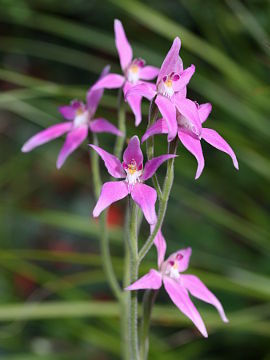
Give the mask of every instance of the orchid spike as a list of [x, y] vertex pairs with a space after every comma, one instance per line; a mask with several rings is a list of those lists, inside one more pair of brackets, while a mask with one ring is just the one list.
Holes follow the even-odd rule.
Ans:
[[[115, 42], [119, 57], [123, 75], [115, 74], [109, 74], [95, 84], [94, 89], [99, 89], [103, 88], [110, 89], [123, 88], [124, 95], [137, 84], [146, 84], [151, 87], [155, 85], [143, 80], [152, 80], [158, 75], [159, 69], [153, 66], [145, 65], [145, 61], [140, 58], [133, 58], [133, 52], [131, 46], [128, 41], [123, 27], [121, 22], [117, 18], [114, 22]], [[127, 100], [132, 111], [135, 117], [135, 125], [138, 126], [142, 120], [141, 109], [141, 104], [142, 96], [137, 96], [135, 95]]]
[[195, 66], [193, 65], [184, 70], [182, 61], [179, 55], [181, 44], [180, 39], [176, 37], [169, 51], [162, 64], [157, 80], [155, 89], [150, 84], [139, 84], [133, 87], [126, 94], [127, 101], [129, 101], [135, 97], [140, 96], [146, 97], [149, 100], [154, 100], [167, 124], [168, 130], [168, 141], [172, 141], [175, 137], [177, 133], [177, 124], [176, 113], [179, 106], [175, 100], [177, 98], [184, 99], [186, 96], [186, 87], [195, 71]]
[[[202, 125], [207, 119], [212, 109], [212, 107], [210, 103], [201, 104], [201, 105], [188, 99], [181, 99], [177, 98], [176, 101], [178, 106], [178, 110], [176, 114], [178, 127], [177, 131], [179, 139], [191, 154], [194, 155], [197, 161], [198, 165], [195, 179], [198, 179], [202, 172], [204, 167], [204, 158], [200, 140], [203, 139], [217, 149], [226, 153], [230, 156], [236, 169], [239, 169], [237, 158], [234, 152], [230, 146], [215, 130], [208, 128], [203, 128]], [[163, 118], [156, 121], [146, 132], [142, 138], [142, 143], [151, 136], [158, 134], [165, 134], [169, 132], [169, 129], [166, 121]]]
[[[180, 250], [169, 256], [167, 260], [164, 261], [164, 255], [162, 261], [160, 262], [158, 270], [152, 269], [145, 275], [126, 288], [126, 290], [130, 290], [151, 289], [156, 290], [161, 288], [163, 282], [166, 291], [174, 304], [178, 307], [180, 311], [192, 321], [204, 337], [208, 337], [207, 331], [204, 323], [198, 311], [190, 298], [189, 294], [203, 301], [213, 305], [216, 308], [224, 322], [228, 322], [228, 320], [221, 304], [214, 294], [209, 290], [197, 276], [181, 273], [187, 270], [192, 250], [190, 247]], [[164, 249], [156, 245], [160, 255], [160, 250], [164, 254]]]
[[152, 177], [162, 163], [176, 156], [172, 154], [167, 154], [156, 157], [147, 162], [143, 169], [143, 155], [140, 146], [140, 142], [138, 136], [133, 136], [130, 140], [128, 145], [123, 155], [123, 163], [115, 156], [107, 152], [101, 148], [91, 144], [90, 146], [101, 156], [110, 175], [116, 178], [125, 178], [125, 180], [116, 182], [113, 181], [103, 184], [99, 198], [93, 212], [93, 217], [98, 217], [103, 210], [113, 203], [124, 198], [129, 194], [141, 209], [148, 223], [151, 224], [155, 224], [157, 219], [155, 209], [155, 204], [157, 197], [157, 191], [143, 182]]
[[[59, 111], [64, 118], [69, 121], [54, 125], [38, 133], [32, 137], [23, 145], [22, 150], [24, 152], [28, 152], [39, 146], [57, 138], [67, 133], [67, 136], [64, 144], [59, 154], [57, 161], [57, 169], [61, 168], [67, 158], [73, 151], [77, 149], [86, 138], [89, 131], [95, 133], [107, 132], [119, 136], [123, 136], [122, 132], [104, 118], [94, 118], [97, 107], [103, 94], [103, 90], [93, 90], [93, 87], [88, 90], [86, 104], [77, 100], [73, 100], [70, 105], [60, 106]], [[101, 79], [109, 73], [110, 68], [107, 65], [102, 72], [100, 78]]]

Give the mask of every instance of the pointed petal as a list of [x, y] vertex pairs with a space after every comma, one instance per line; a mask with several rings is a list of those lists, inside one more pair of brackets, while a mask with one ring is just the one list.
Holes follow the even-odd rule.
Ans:
[[176, 98], [182, 100], [180, 99], [186, 98], [187, 94], [187, 88], [186, 86], [182, 88], [177, 91], [178, 92], [174, 94], [174, 99]]
[[172, 45], [163, 62], [158, 76], [157, 83], [161, 81], [163, 77], [174, 71], [175, 73], [179, 67], [179, 53], [181, 45], [181, 41], [177, 36], [174, 40]]
[[211, 103], [207, 103], [199, 105], [198, 109], [199, 115], [199, 116], [201, 123], [204, 123], [207, 119], [212, 110], [212, 106]]
[[162, 277], [161, 273], [153, 269], [149, 269], [151, 270], [145, 275], [126, 288], [124, 289], [127, 290], [133, 290], [148, 289], [152, 289], [156, 290], [160, 288], [162, 284]]
[[50, 127], [44, 130], [43, 130], [32, 137], [24, 144], [21, 150], [23, 152], [28, 152], [37, 147], [50, 141], [59, 137], [71, 129], [73, 123], [69, 122], [65, 122], [63, 123], [57, 124]]
[[202, 131], [202, 138], [210, 144], [219, 150], [224, 152], [228, 154], [232, 159], [234, 166], [237, 170], [239, 169], [238, 162], [236, 156], [234, 152], [230, 146], [215, 130], [207, 128], [203, 128]]
[[[163, 263], [165, 256], [167, 245], [166, 246], [166, 241], [161, 231], [162, 230], [159, 230], [154, 240], [154, 245], [156, 246], [158, 258], [158, 267], [160, 268], [162, 263]], [[155, 225], [150, 225], [151, 233], [152, 233], [155, 227]]]
[[103, 133], [101, 132], [111, 133], [118, 136], [123, 136], [123, 133], [115, 126], [105, 119], [103, 118], [98, 118], [91, 121], [89, 126], [91, 131], [97, 133]]
[[181, 283], [191, 294], [193, 296], [203, 301], [213, 305], [216, 308], [224, 322], [228, 322], [228, 320], [226, 316], [223, 308], [220, 302], [216, 297], [203, 283], [199, 278], [193, 275], [183, 274], [181, 276]]
[[178, 155], [170, 154], [166, 154], [153, 158], [150, 160], [146, 162], [141, 179], [144, 181], [152, 177], [153, 175], [162, 163], [172, 158], [178, 157], [176, 156]]
[[119, 55], [120, 62], [122, 70], [124, 71], [131, 62], [132, 61], [133, 53], [132, 49], [128, 41], [123, 27], [121, 21], [120, 21], [116, 19], [114, 22], [115, 41], [117, 50]]
[[109, 89], [113, 89], [122, 87], [125, 81], [125, 80], [124, 76], [117, 74], [109, 74], [105, 76], [102, 79], [97, 81], [92, 87], [92, 91], [95, 91], [99, 89], [105, 89], [103, 88]]
[[157, 76], [159, 72], [159, 68], [152, 66], [144, 66], [140, 71], [139, 77], [143, 80], [153, 80]]
[[[95, 84], [88, 90], [87, 95], [87, 107], [91, 117], [95, 114], [96, 110], [104, 91], [103, 88], [102, 88], [98, 90], [93, 90], [93, 87]], [[99, 81], [100, 80], [109, 73], [110, 69], [110, 66], [105, 66], [98, 80]]]
[[68, 120], [73, 120], [75, 118], [76, 114], [76, 110], [73, 106], [69, 105], [63, 105], [58, 108], [58, 110], [63, 117]]
[[[170, 255], [166, 261], [167, 262], [173, 261], [177, 261], [177, 267], [179, 272], [183, 272], [186, 271], [189, 265], [190, 257], [192, 253], [192, 251], [191, 247], [187, 247], [189, 248], [182, 249], [177, 251]], [[180, 257], [179, 258], [179, 253], [182, 256]]]
[[113, 182], [107, 182], [103, 184], [99, 198], [95, 207], [93, 211], [93, 217], [98, 217], [102, 211], [112, 204], [113, 203], [122, 199], [128, 195], [128, 190], [127, 183], [124, 181], [117, 181]]
[[199, 116], [198, 109], [196, 103], [186, 98], [181, 98], [177, 96], [174, 99], [176, 107], [181, 114], [191, 122], [194, 128], [194, 132], [198, 135], [202, 134], [201, 133], [201, 124]]
[[178, 307], [180, 311], [190, 319], [200, 331], [204, 337], [208, 337], [207, 331], [205, 327], [204, 323], [199, 313], [194, 305], [191, 300], [186, 289], [179, 284], [176, 280], [169, 278], [166, 275], [163, 280], [164, 285], [167, 292], [174, 304]]
[[140, 147], [140, 142], [138, 136], [134, 135], [130, 140], [126, 149], [123, 154], [123, 157], [124, 163], [128, 165], [129, 164], [133, 161], [131, 160], [135, 160], [137, 165], [137, 168], [140, 169], [143, 163], [143, 154]]
[[155, 209], [155, 204], [157, 197], [157, 195], [156, 190], [149, 186], [144, 184], [138, 183], [133, 186], [134, 187], [130, 190], [132, 198], [137, 204], [141, 209], [146, 219], [149, 224], [155, 224], [157, 220]]
[[81, 143], [85, 140], [88, 134], [88, 129], [87, 125], [86, 125], [73, 129], [68, 133], [64, 144], [60, 151], [60, 152], [57, 159], [57, 169], [60, 169], [69, 155], [79, 147]]
[[156, 92], [153, 87], [153, 86], [147, 83], [141, 83], [130, 88], [125, 95], [125, 97], [128, 101], [129, 97], [135, 96], [139, 96], [147, 98], [148, 100], [152, 100], [156, 94]]
[[204, 158], [200, 141], [199, 139], [196, 139], [190, 135], [185, 133], [180, 130], [178, 133], [179, 138], [182, 143], [191, 154], [194, 155], [197, 161], [198, 165], [196, 174], [195, 179], [199, 178], [203, 170], [204, 166]]
[[173, 83], [173, 87], [174, 91], [179, 91], [188, 85], [189, 82], [195, 71], [195, 67], [196, 66], [192, 65], [191, 66], [187, 68], [180, 74], [180, 78], [178, 81], [174, 81]]
[[119, 159], [115, 156], [111, 154], [99, 147], [95, 145], [90, 144], [90, 145], [100, 156], [104, 162], [107, 169], [110, 175], [116, 178], [122, 178], [126, 176], [125, 172]]
[[[138, 126], [140, 123], [142, 119], [141, 112], [141, 104], [142, 96], [138, 95], [132, 95], [134, 96], [129, 96], [127, 99], [127, 101], [131, 109], [134, 114], [135, 118], [135, 126]], [[127, 91], [133, 87], [133, 85], [129, 82], [127, 81], [124, 86], [124, 93], [126, 96]]]
[[153, 125], [149, 127], [145, 133], [142, 138], [142, 143], [148, 139], [150, 137], [157, 134], [167, 134], [168, 132], [168, 128], [166, 120], [165, 121], [162, 117], [161, 119], [158, 119]]
[[155, 100], [155, 102], [159, 109], [164, 119], [166, 120], [168, 128], [168, 141], [172, 141], [176, 136], [178, 127], [176, 117], [176, 112], [175, 105], [167, 98], [161, 95], [158, 95]]

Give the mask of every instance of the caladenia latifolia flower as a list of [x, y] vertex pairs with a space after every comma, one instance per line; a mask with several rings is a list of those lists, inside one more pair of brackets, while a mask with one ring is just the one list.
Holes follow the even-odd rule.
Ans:
[[[103, 89], [95, 90], [91, 87], [87, 93], [86, 104], [78, 100], [74, 100], [68, 105], [60, 106], [59, 111], [61, 114], [67, 121], [52, 126], [38, 133], [31, 138], [23, 145], [22, 150], [24, 152], [28, 152], [39, 146], [57, 138], [67, 133], [66, 139], [57, 159], [57, 169], [61, 168], [68, 156], [79, 147], [82, 142], [86, 139], [89, 132], [98, 133], [108, 132], [118, 136], [124, 135], [116, 127], [104, 118], [95, 118], [94, 116], [103, 93]], [[102, 72], [100, 78], [102, 78], [109, 73], [109, 66], [106, 66]]]
[[134, 86], [126, 93], [126, 98], [128, 102], [132, 101], [133, 97], [142, 96], [152, 101], [154, 101], [163, 117], [167, 123], [168, 131], [168, 141], [172, 141], [175, 137], [177, 133], [177, 120], [176, 115], [177, 111], [184, 111], [188, 106], [188, 102], [186, 98], [186, 87], [195, 71], [195, 66], [192, 65], [186, 69], [183, 69], [183, 63], [179, 55], [181, 43], [179, 38], [176, 37], [163, 63], [159, 72], [155, 88], [151, 85], [145, 83]]
[[[202, 127], [202, 125], [207, 119], [212, 109], [212, 107], [210, 103], [201, 104], [201, 105], [186, 98], [186, 108], [182, 107], [182, 112], [177, 111], [176, 114], [178, 131], [177, 132], [178, 137], [187, 150], [191, 152], [195, 157], [198, 163], [195, 179], [199, 178], [203, 170], [205, 164], [201, 144], [201, 138], [217, 149], [226, 153], [230, 156], [236, 169], [238, 169], [238, 162], [234, 152], [228, 143], [220, 136], [218, 132], [212, 129]], [[151, 136], [158, 134], [168, 134], [169, 128], [166, 119], [161, 118], [148, 128], [142, 139], [142, 143]]]
[[172, 154], [167, 154], [156, 157], [147, 162], [143, 169], [143, 155], [140, 146], [140, 142], [138, 136], [133, 136], [130, 140], [128, 145], [123, 155], [123, 160], [122, 164], [117, 157], [94, 145], [89, 145], [101, 156], [110, 175], [116, 178], [126, 178], [122, 181], [114, 181], [105, 183], [102, 187], [99, 199], [93, 211], [93, 216], [98, 217], [101, 212], [113, 203], [124, 198], [130, 194], [132, 198], [141, 209], [146, 219], [149, 224], [155, 224], [157, 219], [155, 209], [155, 205], [157, 197], [156, 191], [157, 190], [143, 183], [150, 178], [151, 178], [161, 164], [166, 161], [177, 156]]
[[[94, 191], [97, 202], [93, 211], [93, 217], [99, 217], [101, 256], [105, 273], [112, 292], [121, 307], [121, 316], [124, 360], [132, 360], [147, 359], [148, 345], [148, 334], [152, 308], [157, 291], [164, 284], [165, 289], [173, 302], [195, 325], [204, 337], [208, 336], [203, 320], [192, 301], [190, 295], [215, 306], [224, 322], [228, 321], [221, 304], [215, 296], [201, 281], [198, 277], [184, 273], [188, 267], [191, 254], [191, 247], [172, 253], [165, 261], [166, 242], [161, 231], [166, 213], [174, 178], [174, 164], [179, 141], [196, 157], [198, 164], [196, 179], [200, 176], [204, 167], [204, 158], [201, 145], [202, 139], [231, 157], [234, 165], [238, 170], [238, 163], [234, 152], [224, 139], [214, 130], [202, 126], [213, 109], [209, 103], [200, 105], [186, 98], [187, 86], [195, 70], [194, 64], [184, 70], [179, 54], [181, 43], [177, 36], [174, 41], [159, 70], [152, 66], [145, 66], [144, 60], [135, 58], [120, 21], [115, 19], [114, 25], [116, 45], [123, 74], [109, 74], [109, 66], [103, 70], [99, 79], [87, 92], [86, 104], [74, 99], [69, 106], [60, 106], [59, 110], [66, 121], [52, 126], [34, 136], [24, 144], [22, 151], [27, 152], [36, 147], [67, 133], [65, 142], [58, 156], [57, 167], [61, 167], [66, 159], [86, 138], [89, 132], [98, 133], [107, 132], [118, 136], [114, 148], [114, 155], [97, 146], [100, 140], [94, 133], [90, 165], [92, 169]], [[125, 253], [123, 287], [115, 273], [110, 251], [106, 209], [113, 203], [127, 197], [132, 200], [127, 202], [126, 220], [123, 234]], [[148, 128], [142, 139], [147, 140], [146, 147], [148, 161], [144, 164], [139, 138], [135, 135], [130, 140], [124, 152], [123, 148], [126, 138], [125, 111], [122, 90], [134, 114], [136, 127], [141, 121], [141, 101], [143, 96], [151, 100], [148, 122]], [[95, 117], [96, 110], [105, 88], [119, 88], [118, 117], [118, 125], [119, 129], [105, 119]], [[138, 280], [139, 266], [154, 244], [157, 250], [157, 258], [158, 270], [152, 269]], [[154, 157], [155, 152], [153, 135], [168, 134], [168, 154]], [[140, 245], [138, 238], [142, 213], [150, 226], [148, 237]], [[100, 155], [110, 175], [119, 181], [109, 181], [102, 185], [99, 164]], [[147, 289], [143, 300], [141, 326], [138, 332], [138, 299], [136, 290]], [[166, 174], [162, 182], [155, 174], [157, 169], [166, 161]], [[155, 188], [144, 183], [151, 178]], [[157, 76], [156, 85], [148, 82]], [[123, 151], [123, 162], [119, 160]], [[156, 213], [156, 202], [159, 206]]]
[[[151, 80], [155, 79], [159, 71], [157, 67], [145, 65], [145, 61], [140, 58], [133, 58], [133, 50], [126, 37], [122, 24], [119, 20], [115, 20], [114, 25], [116, 47], [119, 55], [120, 63], [123, 75], [115, 74], [109, 74], [94, 85], [94, 89], [106, 88], [109, 89], [123, 88], [124, 95], [133, 87], [138, 84], [148, 84], [150, 87], [154, 85], [144, 80]], [[142, 120], [141, 111], [141, 104], [142, 96], [140, 95], [134, 96], [129, 98], [128, 101], [129, 105], [135, 116], [135, 125], [138, 126]]]
[[181, 274], [187, 270], [191, 253], [191, 247], [177, 251], [169, 256], [167, 260], [164, 261], [164, 252], [162, 261], [159, 264], [158, 270], [152, 269], [145, 275], [135, 282], [126, 288], [126, 290], [135, 290], [148, 289], [157, 290], [161, 288], [162, 284], [164, 285], [165, 289], [173, 303], [179, 308], [179, 310], [191, 320], [199, 330], [204, 337], [208, 336], [204, 323], [199, 313], [190, 298], [189, 294], [203, 301], [213, 305], [216, 308], [224, 322], [228, 322], [228, 320], [221, 304], [214, 294], [207, 288], [197, 276], [188, 274]]

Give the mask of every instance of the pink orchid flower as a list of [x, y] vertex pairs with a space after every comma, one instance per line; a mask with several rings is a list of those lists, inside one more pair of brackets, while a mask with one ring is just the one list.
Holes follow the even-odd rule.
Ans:
[[167, 123], [168, 131], [168, 141], [172, 141], [175, 137], [177, 133], [177, 125], [176, 112], [188, 108], [189, 103], [186, 98], [186, 87], [195, 71], [195, 66], [193, 65], [184, 70], [182, 61], [179, 55], [181, 45], [180, 38], [176, 37], [161, 67], [157, 80], [155, 89], [150, 85], [145, 83], [137, 85], [128, 91], [126, 95], [127, 102], [135, 96], [141, 96], [145, 97], [149, 100], [154, 100], [160, 112]]
[[[194, 155], [197, 161], [198, 165], [195, 179], [199, 178], [204, 168], [204, 158], [200, 141], [203, 139], [217, 149], [226, 153], [231, 157], [235, 168], [238, 170], [238, 162], [234, 152], [230, 146], [215, 130], [208, 128], [203, 128], [202, 125], [207, 119], [212, 109], [211, 103], [206, 103], [200, 105], [187, 99], [186, 100], [187, 107], [182, 107], [181, 112], [176, 112], [178, 131], [178, 136], [181, 142], [192, 155]], [[158, 134], [167, 134], [169, 130], [167, 123], [164, 119], [159, 119], [148, 129], [142, 138], [142, 143], [151, 136]]]
[[[119, 20], [114, 20], [114, 26], [116, 47], [119, 55], [121, 68], [123, 72], [123, 75], [115, 74], [109, 74], [101, 80], [95, 85], [94, 89], [104, 88], [109, 89], [123, 88], [124, 96], [130, 88], [138, 84], [148, 84], [149, 87], [153, 85], [142, 80], [152, 80], [157, 76], [159, 69], [153, 66], [145, 66], [145, 61], [140, 58], [133, 59], [133, 51], [128, 41], [122, 24]], [[127, 100], [132, 111], [133, 111], [135, 118], [135, 125], [138, 126], [142, 120], [141, 111], [141, 104], [142, 96], [136, 95]]]
[[[28, 152], [37, 147], [61, 136], [67, 132], [67, 136], [65, 142], [59, 154], [57, 161], [57, 169], [61, 168], [68, 156], [79, 147], [82, 142], [86, 139], [89, 131], [96, 133], [107, 132], [119, 136], [123, 136], [122, 132], [104, 118], [94, 118], [97, 107], [103, 94], [103, 90], [93, 90], [93, 87], [88, 90], [86, 104], [77, 100], [73, 100], [70, 105], [60, 107], [59, 111], [64, 118], [69, 121], [60, 123], [52, 126], [38, 133], [32, 137], [23, 145], [22, 150], [24, 152]], [[110, 69], [107, 65], [101, 74], [100, 78], [102, 78], [108, 74]]]
[[98, 217], [103, 210], [113, 203], [124, 198], [129, 194], [141, 209], [148, 223], [151, 224], [155, 224], [157, 219], [155, 209], [155, 204], [157, 197], [156, 190], [145, 184], [143, 182], [151, 178], [161, 164], [171, 158], [175, 157], [175, 155], [167, 154], [156, 157], [147, 162], [143, 169], [143, 155], [140, 146], [140, 142], [137, 136], [133, 136], [130, 140], [128, 145], [123, 155], [123, 161], [122, 165], [118, 158], [99, 147], [94, 145], [89, 145], [101, 156], [110, 175], [116, 178], [126, 178], [122, 181], [117, 181], [107, 182], [102, 186], [101, 193], [93, 212], [93, 217]]
[[197, 276], [181, 273], [187, 270], [192, 250], [190, 247], [180, 250], [169, 256], [167, 260], [164, 261], [164, 251], [163, 254], [163, 258], [159, 265], [159, 270], [152, 269], [145, 275], [125, 289], [128, 290], [132, 290], [151, 289], [156, 290], [161, 288], [163, 282], [166, 291], [174, 304], [178, 307], [180, 311], [192, 321], [204, 337], [208, 337], [207, 331], [204, 323], [199, 313], [190, 298], [189, 293], [193, 296], [216, 307], [216, 308], [224, 322], [228, 322], [228, 320], [221, 304], [214, 294], [207, 288]]

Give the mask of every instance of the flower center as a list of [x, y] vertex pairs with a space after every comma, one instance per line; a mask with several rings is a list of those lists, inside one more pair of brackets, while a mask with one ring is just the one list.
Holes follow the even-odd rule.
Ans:
[[134, 185], [138, 182], [140, 182], [140, 177], [142, 174], [142, 169], [138, 169], [136, 161], [133, 158], [129, 164], [125, 164], [123, 165], [125, 170], [127, 174], [126, 178], [126, 182], [130, 185]]
[[81, 108], [80, 108], [76, 111], [76, 115], [73, 121], [73, 124], [75, 128], [81, 127], [81, 126], [89, 124], [90, 116], [88, 111]]
[[139, 59], [134, 59], [130, 65], [129, 66], [126, 73], [127, 79], [130, 82], [134, 84], [139, 80], [140, 70], [144, 67], [145, 63], [141, 58], [137, 58]]
[[169, 263], [168, 263], [165, 271], [165, 275], [166, 275], [174, 279], [179, 279], [180, 275], [178, 270], [178, 266], [176, 261], [169, 261]]
[[158, 85], [158, 92], [162, 95], [166, 97], [170, 98], [174, 95], [173, 82], [177, 81], [180, 79], [180, 75], [173, 72], [172, 72], [168, 75], [164, 76]]
[[175, 254], [168, 259], [162, 264], [161, 269], [162, 273], [167, 276], [174, 279], [179, 279], [180, 277], [179, 268], [180, 262], [183, 258], [183, 256], [180, 252]]

